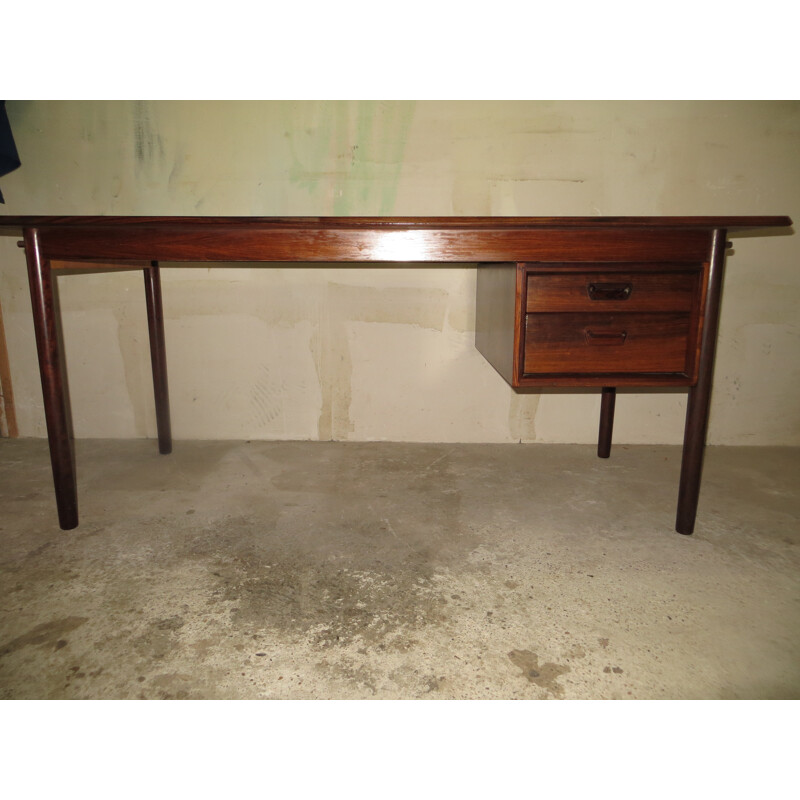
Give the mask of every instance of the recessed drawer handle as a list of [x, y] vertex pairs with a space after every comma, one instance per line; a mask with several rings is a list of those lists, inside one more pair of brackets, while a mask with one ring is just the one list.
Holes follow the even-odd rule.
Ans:
[[626, 341], [627, 335], [627, 331], [593, 331], [590, 329], [585, 329], [585, 337], [588, 344], [597, 345], [622, 345]]
[[593, 283], [588, 285], [587, 289], [588, 295], [591, 300], [622, 301], [627, 300], [630, 296], [632, 292], [632, 284], [597, 284]]

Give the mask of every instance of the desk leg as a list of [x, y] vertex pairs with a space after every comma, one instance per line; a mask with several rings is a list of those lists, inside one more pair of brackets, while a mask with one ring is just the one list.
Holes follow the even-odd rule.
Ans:
[[37, 229], [25, 229], [24, 236], [35, 332], [43, 394], [44, 407], [60, 527], [65, 530], [72, 529], [78, 526], [77, 492], [74, 449], [68, 387], [62, 334], [57, 282], [47, 258], [41, 253]]
[[712, 239], [709, 274], [699, 360], [698, 383], [689, 389], [682, 459], [676, 525], [677, 532], [687, 535], [693, 534], [698, 503], [710, 403], [714, 362], [719, 318], [719, 312], [726, 243], [726, 230], [715, 230]]
[[172, 443], [169, 404], [166, 357], [160, 276], [158, 262], [152, 261], [150, 267], [144, 270], [145, 289], [154, 391], [159, 448], [160, 454], [169, 454], [172, 450]]
[[602, 387], [600, 422], [597, 455], [601, 458], [609, 458], [611, 449], [613, 425], [614, 419], [616, 391], [615, 387]]

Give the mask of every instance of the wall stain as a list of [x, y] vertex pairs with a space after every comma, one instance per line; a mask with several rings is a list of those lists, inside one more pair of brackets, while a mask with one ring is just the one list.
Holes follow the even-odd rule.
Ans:
[[530, 442], [536, 440], [536, 415], [540, 401], [540, 395], [509, 393], [509, 404], [508, 423], [510, 436], [515, 440], [521, 442]]
[[180, 189], [179, 181], [183, 172], [186, 163], [188, 159], [185, 149], [185, 144], [181, 144], [175, 153], [173, 159], [173, 164], [167, 182], [167, 186], [170, 191], [176, 191]]
[[251, 402], [255, 415], [252, 423], [258, 428], [264, 427], [280, 417], [283, 422], [281, 432], [285, 433], [286, 429], [285, 410], [287, 401], [286, 392], [287, 387], [284, 379], [277, 375], [271, 375], [272, 371], [268, 365], [261, 365], [258, 379], [254, 382], [251, 392]]
[[405, 324], [443, 332], [446, 321], [449, 297], [446, 291], [441, 289], [406, 287], [380, 288], [328, 282], [325, 286], [325, 302], [321, 304], [318, 318], [319, 326], [312, 338], [311, 347], [321, 392], [321, 406], [318, 421], [317, 438], [322, 441], [347, 439], [355, 428], [351, 415], [353, 366], [348, 337], [348, 325], [353, 322]]
[[[113, 314], [117, 327], [117, 338], [123, 375], [130, 403], [136, 437], [148, 437], [148, 427], [152, 427], [151, 436], [155, 429], [155, 412], [152, 407], [152, 378], [145, 359], [149, 359], [149, 340], [143, 340], [138, 337], [144, 315], [141, 308], [136, 309], [140, 314], [139, 326], [128, 318], [128, 304], [114, 304]], [[153, 418], [152, 426], [148, 426], [148, 410]]]
[[153, 123], [150, 105], [147, 101], [134, 101], [133, 106], [133, 132], [134, 154], [137, 166], [143, 167], [164, 158], [165, 152], [163, 140]]
[[311, 195], [321, 214], [346, 215], [389, 215], [394, 209], [406, 144], [415, 110], [414, 102], [337, 101], [328, 103], [292, 103], [280, 105], [291, 162], [288, 176], [291, 183]]

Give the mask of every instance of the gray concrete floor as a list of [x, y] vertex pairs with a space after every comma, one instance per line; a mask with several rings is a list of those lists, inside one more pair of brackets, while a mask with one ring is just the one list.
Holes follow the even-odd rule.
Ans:
[[177, 442], [171, 456], [159, 456], [153, 441], [78, 441], [80, 527], [67, 533], [57, 527], [46, 441], [0, 440], [0, 603], [0, 698], [340, 698], [581, 699], [800, 698], [800, 451], [795, 449], [708, 448], [696, 535], [683, 537], [673, 531], [680, 449], [666, 446], [615, 446], [610, 460], [599, 460], [588, 446], [273, 442]]

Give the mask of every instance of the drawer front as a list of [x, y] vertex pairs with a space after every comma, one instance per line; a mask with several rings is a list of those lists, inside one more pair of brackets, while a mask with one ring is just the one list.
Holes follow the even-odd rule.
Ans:
[[638, 373], [661, 373], [686, 374], [688, 370], [688, 351], [691, 315], [687, 313], [656, 313], [600, 314], [577, 313], [539, 314], [533, 313], [526, 316], [523, 373], [530, 375], [544, 374], [565, 375], [611, 373], [621, 374]]
[[610, 311], [639, 312], [650, 311], [691, 313], [701, 274], [697, 271], [653, 272], [599, 272], [528, 272], [526, 312], [606, 312]]

